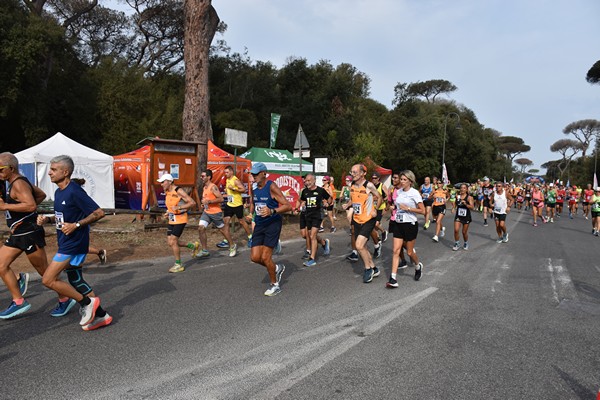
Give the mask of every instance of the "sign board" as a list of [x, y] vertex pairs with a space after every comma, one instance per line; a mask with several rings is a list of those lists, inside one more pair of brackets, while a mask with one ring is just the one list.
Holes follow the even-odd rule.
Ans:
[[228, 128], [225, 128], [225, 144], [230, 145], [236, 147], [247, 147], [247, 132]]
[[295, 140], [294, 149], [309, 149], [310, 147], [307, 139], [305, 134], [302, 129], [301, 125], [299, 125], [298, 131]]
[[314, 170], [315, 173], [327, 173], [328, 171], [328, 159], [327, 157], [323, 157], [319, 158], [315, 157], [313, 162]]
[[302, 152], [302, 156], [300, 157], [300, 150], [294, 150], [293, 153], [293, 157], [295, 158], [309, 158], [310, 156], [310, 150], [304, 150], [303, 148]]

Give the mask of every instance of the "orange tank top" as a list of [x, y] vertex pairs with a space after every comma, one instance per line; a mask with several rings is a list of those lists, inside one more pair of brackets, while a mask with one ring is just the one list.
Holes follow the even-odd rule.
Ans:
[[186, 211], [174, 210], [179, 205], [182, 198], [176, 191], [180, 188], [176, 187], [171, 191], [167, 191], [165, 194], [165, 204], [167, 208], [168, 218], [168, 223], [172, 225], [179, 224], [188, 223], [188, 215]]
[[209, 214], [215, 214], [223, 211], [221, 209], [221, 204], [218, 203], [213, 201], [217, 198], [216, 196], [211, 190], [213, 184], [209, 184], [211, 185], [205, 187], [203, 190], [203, 195], [202, 200], [208, 200], [212, 203], [206, 205], [204, 210]]
[[353, 217], [354, 221], [360, 224], [364, 224], [377, 215], [374, 209], [373, 199], [373, 195], [366, 190], [367, 181], [365, 183], [357, 187], [354, 183], [350, 189], [350, 194], [353, 211]]
[[442, 189], [436, 189], [433, 193], [433, 206], [438, 206], [445, 205], [446, 203], [446, 192]]

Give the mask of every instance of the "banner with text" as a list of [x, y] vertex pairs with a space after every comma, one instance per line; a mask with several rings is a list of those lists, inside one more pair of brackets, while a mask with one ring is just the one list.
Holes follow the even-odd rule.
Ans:
[[271, 113], [271, 121], [270, 142], [270, 148], [274, 148], [275, 146], [277, 134], [281, 116], [280, 114]]

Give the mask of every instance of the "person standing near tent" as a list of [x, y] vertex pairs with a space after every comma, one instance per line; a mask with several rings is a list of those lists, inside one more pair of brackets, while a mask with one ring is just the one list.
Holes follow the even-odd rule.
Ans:
[[[91, 287], [83, 278], [82, 267], [89, 249], [89, 225], [104, 217], [105, 213], [89, 195], [77, 184], [70, 182], [74, 167], [73, 161], [70, 156], [62, 155], [53, 158], [50, 162], [49, 176], [52, 182], [58, 186], [54, 196], [54, 217], [38, 216], [37, 221], [40, 225], [51, 220], [55, 221], [57, 233], [58, 250], [42, 277], [42, 283], [62, 296], [62, 303], [77, 301], [81, 306], [81, 319], [80, 324], [83, 330], [90, 331], [108, 325], [112, 322], [112, 318], [100, 305], [100, 298], [96, 296]], [[69, 284], [59, 279], [62, 270], [66, 272]]]
[[[10, 230], [10, 236], [0, 248], [0, 276], [12, 296], [12, 301], [9, 307], [0, 313], [0, 319], [9, 319], [26, 312], [31, 306], [23, 297], [27, 289], [29, 274], [23, 273], [15, 274], [9, 266], [25, 251], [29, 262], [42, 277], [47, 267], [47, 258], [45, 250], [45, 234], [43, 228], [37, 225], [37, 205], [45, 199], [46, 195], [42, 190], [30, 184], [28, 180], [18, 172], [18, 159], [12, 154], [7, 152], [0, 154], [0, 182], [2, 186], [2, 195], [0, 199], [0, 211], [4, 211], [7, 224]], [[4, 186], [6, 181], [8, 187]]]
[[265, 266], [269, 274], [270, 286], [264, 293], [265, 296], [274, 296], [281, 292], [280, 283], [285, 268], [284, 264], [275, 264], [272, 258], [273, 250], [278, 244], [282, 226], [282, 213], [290, 211], [292, 208], [279, 187], [273, 182], [267, 179], [267, 169], [264, 163], [256, 162], [250, 171], [255, 181], [255, 187], [253, 187], [251, 208], [255, 215], [255, 225], [252, 238], [251, 261]]
[[218, 188], [212, 181], [213, 172], [209, 168], [201, 173], [201, 178], [204, 184], [201, 201], [204, 208], [199, 224], [199, 238], [202, 248], [197, 257], [205, 258], [211, 255], [207, 249], [207, 239], [206, 228], [212, 223], [218, 228], [229, 244], [229, 256], [234, 257], [237, 253], [237, 245], [232, 241], [229, 230], [225, 228], [225, 224], [223, 218], [223, 213], [221, 209], [221, 205], [224, 201], [223, 197]]
[[188, 210], [194, 207], [196, 203], [181, 187], [174, 185], [174, 179], [172, 175], [167, 173], [163, 175], [156, 181], [160, 183], [165, 195], [165, 203], [167, 210], [164, 217], [168, 219], [167, 238], [167, 243], [172, 250], [175, 259], [175, 263], [169, 270], [170, 273], [184, 272], [185, 268], [181, 263], [180, 247], [186, 247], [192, 250], [192, 257], [195, 257], [199, 248], [199, 242], [184, 244], [179, 240], [188, 221]]
[[[224, 208], [224, 217], [225, 229], [230, 235], [230, 221], [233, 216], [236, 216], [240, 224], [243, 228], [249, 241], [252, 235], [252, 232], [245, 220], [244, 215], [244, 208], [242, 194], [246, 192], [246, 189], [240, 180], [235, 176], [233, 168], [229, 165], [225, 167], [224, 171], [226, 179], [226, 186], [227, 202]], [[220, 248], [225, 248], [229, 247], [229, 243], [225, 239], [216, 246]]]

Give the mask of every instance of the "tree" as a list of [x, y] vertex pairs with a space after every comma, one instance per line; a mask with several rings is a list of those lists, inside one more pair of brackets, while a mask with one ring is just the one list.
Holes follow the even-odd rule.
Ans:
[[557, 152], [561, 154], [562, 158], [556, 166], [560, 172], [560, 179], [562, 179], [564, 172], [569, 166], [573, 158], [578, 152], [582, 150], [582, 146], [580, 142], [570, 139], [560, 139], [550, 146], [550, 150], [553, 152]]
[[497, 138], [498, 146], [500, 153], [506, 156], [508, 160], [512, 163], [515, 157], [525, 152], [529, 152], [532, 148], [530, 146], [525, 144], [522, 138], [511, 136], [501, 136]]
[[586, 78], [587, 81], [591, 84], [599, 84], [600, 82], [600, 60], [593, 65], [587, 73]]
[[563, 129], [563, 133], [566, 135], [572, 134], [581, 144], [582, 156], [585, 157], [587, 151], [594, 136], [600, 135], [600, 121], [592, 119], [587, 119], [570, 123]]
[[533, 161], [527, 158], [520, 158], [513, 161], [520, 167], [520, 171], [518, 171], [522, 174], [524, 173], [526, 168], [532, 165], [533, 165]]
[[403, 83], [399, 83], [394, 87], [395, 96], [392, 104], [401, 104], [409, 100], [420, 97], [424, 97], [427, 103], [435, 103], [436, 97], [441, 94], [448, 94], [457, 90], [457, 86], [446, 80], [439, 79], [435, 80], [430, 80], [423, 82], [418, 82], [409, 84]]
[[[207, 160], [207, 146], [208, 140], [212, 140], [213, 136], [209, 106], [210, 102], [208, 78], [209, 74], [209, 50], [219, 23], [219, 17], [210, 0], [184, 0], [184, 44], [185, 80], [185, 99], [182, 119], [184, 140], [200, 142], [198, 161], [199, 168], [204, 170]], [[198, 174], [198, 184], [200, 184], [200, 174]]]

